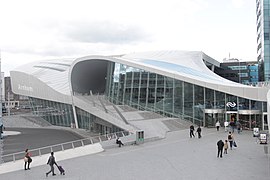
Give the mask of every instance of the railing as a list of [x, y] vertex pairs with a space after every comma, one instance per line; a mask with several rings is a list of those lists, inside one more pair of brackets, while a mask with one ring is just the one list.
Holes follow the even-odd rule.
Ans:
[[[106, 109], [107, 111], [104, 110], [104, 106], [102, 106], [101, 102], [100, 104], [101, 100], [103, 99], [107, 100], [101, 95], [96, 95], [90, 96], [84, 95], [86, 96], [80, 95], [75, 96], [79, 98], [81, 97], [85, 98], [82, 100], [85, 101], [85, 100], [89, 101], [93, 103], [93, 107], [94, 107], [102, 111], [103, 112], [107, 113], [117, 119], [121, 119], [121, 117], [117, 115], [117, 112], [113, 112], [107, 109]], [[98, 101], [99, 103], [97, 103]]]
[[112, 104], [114, 109], [115, 109], [118, 114], [126, 124], [130, 124], [129, 123], [123, 115], [116, 106], [117, 105]]
[[270, 82], [268, 81], [262, 81], [260, 82], [253, 82], [245, 83], [245, 85], [247, 85], [257, 87], [264, 87], [269, 88], [270, 86]]
[[[43, 147], [35, 149], [30, 149], [31, 155], [32, 157], [36, 156], [40, 156], [46, 154], [48, 154], [52, 152], [62, 151], [79, 147], [96, 143], [113, 139], [115, 139], [118, 137], [123, 137], [132, 134], [131, 132], [125, 131], [119, 131], [121, 132], [117, 132], [88, 138], [77, 140], [59, 144], [48, 146]], [[21, 152], [13, 153], [5, 155], [4, 154], [1, 158], [2, 162], [0, 162], [0, 164], [3, 163], [8, 162], [14, 162], [17, 160], [21, 160], [24, 158], [25, 154], [25, 152], [23, 151]]]
[[[180, 118], [185, 121], [191, 123], [195, 123], [195, 124], [203, 126], [203, 124], [202, 120], [199, 119], [182, 113], [180, 112], [175, 113], [169, 112], [166, 111], [158, 108], [152, 107], [152, 108], [144, 106], [141, 105], [133, 102], [127, 99], [126, 104], [122, 102], [118, 102], [120, 103], [118, 104], [125, 105], [133, 107], [137, 107], [135, 109], [141, 110], [144, 111], [150, 111], [154, 113], [158, 114], [164, 117], [169, 117]], [[116, 100], [116, 99], [109, 97], [105, 96], [104, 98], [108, 100], [108, 101], [115, 102]], [[161, 112], [163, 113], [160, 113]]]

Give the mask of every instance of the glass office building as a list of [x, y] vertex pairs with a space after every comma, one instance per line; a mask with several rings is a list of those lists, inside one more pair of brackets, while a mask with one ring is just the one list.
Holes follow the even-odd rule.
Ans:
[[259, 66], [259, 81], [270, 81], [270, 0], [256, 0], [256, 4], [257, 24], [257, 59]]
[[214, 73], [216, 67], [220, 67], [220, 63], [202, 52], [196, 51], [153, 51], [112, 56], [88, 56], [75, 59], [34, 62], [11, 71], [12, 88], [15, 93], [30, 97], [33, 112], [55, 125], [68, 126], [73, 123], [76, 128], [83, 128], [102, 133], [124, 130], [133, 131], [132, 122], [126, 123], [116, 114], [106, 109], [106, 102], [102, 103], [97, 95], [104, 95], [110, 106], [125, 105], [144, 111], [151, 111], [167, 117], [177, 117], [205, 127], [213, 127], [218, 119], [222, 124], [226, 121], [236, 121], [242, 124], [244, 129], [251, 129], [256, 126], [263, 130], [269, 130], [267, 110], [267, 88], [249, 86], [230, 81]]
[[258, 84], [258, 66], [257, 62], [241, 61], [241, 62], [237, 59], [227, 59], [220, 63], [220, 67], [216, 67], [215, 69], [215, 73], [229, 80], [239, 83], [249, 85], [254, 85]]

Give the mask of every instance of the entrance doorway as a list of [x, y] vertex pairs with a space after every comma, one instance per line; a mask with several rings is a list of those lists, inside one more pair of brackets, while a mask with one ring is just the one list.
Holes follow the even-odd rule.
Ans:
[[236, 123], [237, 119], [237, 112], [233, 111], [230, 111], [226, 112], [226, 121], [230, 123], [231, 122], [232, 122]]
[[205, 113], [205, 127], [215, 127], [216, 122], [219, 121], [222, 126], [224, 123], [224, 113]]

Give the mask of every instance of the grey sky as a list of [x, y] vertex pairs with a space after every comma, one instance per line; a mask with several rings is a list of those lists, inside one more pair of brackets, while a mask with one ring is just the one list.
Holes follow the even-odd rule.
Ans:
[[104, 55], [119, 54], [142, 51], [157, 50], [193, 50], [202, 51], [214, 58], [220, 61], [230, 54], [233, 57], [245, 60], [256, 60], [256, 4], [255, 0], [146, 0], [138, 0], [134, 1], [130, 0], [57, 0], [13, 0], [1, 1], [0, 22], [0, 43], [2, 62], [2, 71], [9, 76], [9, 71], [20, 65], [33, 61], [52, 58], [77, 57], [95, 54]]

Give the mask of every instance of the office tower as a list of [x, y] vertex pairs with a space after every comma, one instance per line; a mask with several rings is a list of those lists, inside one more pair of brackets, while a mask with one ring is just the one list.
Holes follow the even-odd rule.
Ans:
[[270, 81], [270, 39], [269, 35], [270, 31], [270, 0], [256, 0], [256, 4], [257, 24], [257, 59], [259, 67], [259, 81]]

